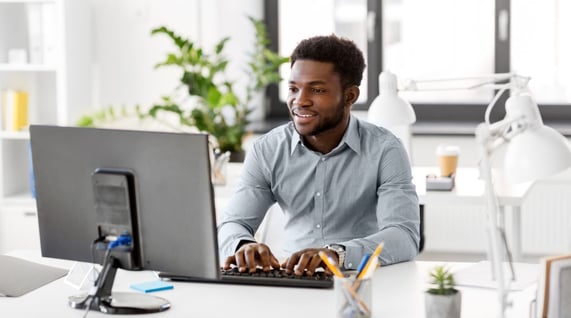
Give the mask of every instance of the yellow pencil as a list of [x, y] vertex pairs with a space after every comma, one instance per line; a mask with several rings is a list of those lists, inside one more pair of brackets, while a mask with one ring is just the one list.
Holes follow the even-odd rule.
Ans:
[[343, 275], [337, 266], [336, 266], [331, 262], [330, 262], [328, 257], [326, 253], [322, 251], [321, 250], [318, 254], [327, 267], [335, 276], [339, 278], [343, 278], [344, 277]]
[[357, 278], [359, 280], [363, 279], [363, 278], [369, 271], [374, 259], [378, 258], [384, 246], [384, 241], [382, 241], [377, 247], [374, 252], [371, 256], [361, 272]]

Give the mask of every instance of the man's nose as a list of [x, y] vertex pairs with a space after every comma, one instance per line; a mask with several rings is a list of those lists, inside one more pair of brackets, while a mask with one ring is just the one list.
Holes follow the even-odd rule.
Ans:
[[299, 90], [297, 95], [295, 96], [294, 101], [294, 105], [301, 106], [307, 106], [311, 104], [311, 98], [310, 100], [309, 90], [305, 89], [300, 89], [302, 90]]

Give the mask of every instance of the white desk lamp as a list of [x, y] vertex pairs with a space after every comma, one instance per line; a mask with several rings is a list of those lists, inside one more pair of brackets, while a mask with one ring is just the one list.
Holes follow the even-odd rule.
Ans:
[[505, 156], [503, 160], [503, 169], [507, 182], [514, 183], [536, 180], [562, 171], [571, 166], [571, 150], [565, 138], [553, 129], [544, 125], [537, 105], [530, 96], [517, 92], [506, 100], [506, 116], [501, 120], [494, 123], [489, 123], [489, 114], [495, 103], [504, 90], [500, 90], [486, 111], [486, 121], [478, 126], [476, 130], [476, 137], [481, 153], [480, 172], [485, 183], [488, 208], [488, 226], [493, 270], [498, 286], [498, 294], [500, 305], [500, 317], [504, 317], [506, 308], [510, 305], [507, 298], [509, 291], [509, 284], [511, 280], [505, 280], [503, 269], [503, 259], [504, 253], [499, 239], [503, 237], [503, 231], [498, 225], [499, 207], [492, 180], [490, 159], [493, 154], [500, 146], [505, 145]]
[[[571, 150], [565, 138], [553, 129], [544, 125], [537, 105], [527, 93], [527, 84], [530, 78], [508, 73], [475, 77], [430, 80], [418, 81], [409, 81], [404, 90], [430, 90], [419, 88], [417, 84], [423, 82], [450, 82], [473, 80], [481, 80], [478, 84], [469, 86], [437, 88], [431, 90], [471, 89], [482, 87], [489, 87], [500, 89], [487, 108], [485, 114], [485, 121], [476, 128], [476, 138], [481, 152], [480, 173], [485, 183], [487, 206], [488, 230], [492, 270], [498, 285], [498, 295], [500, 306], [499, 317], [504, 317], [506, 308], [510, 305], [507, 298], [510, 280], [505, 279], [503, 263], [504, 253], [509, 253], [503, 230], [498, 224], [499, 207], [492, 178], [491, 167], [491, 156], [501, 147], [505, 147], [505, 155], [503, 159], [503, 170], [507, 181], [513, 183], [536, 180], [562, 171], [571, 166]], [[390, 84], [382, 84], [380, 80], [380, 86], [385, 85], [389, 96], [384, 99], [380, 96], [374, 101], [385, 101], [390, 107], [373, 103], [369, 112], [370, 121], [384, 116], [405, 122], [411, 118], [408, 110], [411, 105], [406, 102], [400, 102], [396, 94], [396, 88]], [[492, 123], [489, 118], [492, 109], [504, 92], [509, 89], [513, 94], [506, 102], [506, 115], [502, 120]], [[396, 77], [390, 73], [387, 78], [396, 85]], [[501, 84], [496, 83], [506, 80], [510, 82]], [[379, 78], [385, 78], [382, 73]]]
[[409, 155], [412, 160], [411, 151], [411, 138], [410, 125], [417, 121], [414, 110], [409, 102], [398, 96], [397, 79], [395, 75], [389, 72], [381, 72], [379, 76], [379, 95], [374, 99], [369, 108], [368, 113], [368, 121], [378, 126], [384, 127], [401, 139]]

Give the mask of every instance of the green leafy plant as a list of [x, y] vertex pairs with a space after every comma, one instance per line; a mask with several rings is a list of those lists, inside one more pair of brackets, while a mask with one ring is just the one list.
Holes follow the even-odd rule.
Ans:
[[454, 294], [459, 291], [455, 287], [455, 283], [453, 275], [450, 271], [442, 266], [437, 266], [430, 272], [431, 282], [432, 287], [427, 290], [428, 293], [436, 295], [450, 295]]
[[181, 125], [192, 125], [216, 138], [220, 152], [241, 152], [243, 139], [247, 132], [248, 120], [247, 116], [251, 111], [251, 103], [255, 91], [261, 90], [271, 83], [276, 83], [280, 81], [279, 66], [290, 59], [279, 56], [268, 48], [269, 41], [264, 23], [260, 20], [248, 17], [256, 30], [256, 38], [254, 49], [251, 53], [248, 73], [249, 77], [245, 100], [240, 100], [235, 93], [233, 83], [225, 78], [225, 71], [229, 61], [222, 54], [229, 37], [224, 38], [216, 44], [214, 51], [211, 55], [207, 54], [191, 40], [184, 38], [164, 26], [152, 30], [152, 34], [162, 34], [168, 36], [176, 46], [177, 52], [168, 54], [166, 60], [160, 63], [155, 67], [174, 66], [181, 68], [182, 74], [180, 81], [187, 91], [188, 96], [197, 97], [193, 99], [189, 108], [182, 107], [180, 101], [176, 101], [169, 97], [163, 97], [162, 103], [153, 106], [149, 112], [149, 116], [156, 117], [161, 110], [177, 114]]
[[[161, 97], [160, 102], [145, 108], [137, 106], [135, 111], [110, 107], [101, 110], [89, 115], [85, 115], [77, 122], [77, 126], [94, 127], [128, 116], [137, 117], [142, 120], [151, 118], [171, 129], [180, 130], [184, 127], [195, 127], [199, 130], [208, 133], [216, 139], [218, 150], [222, 153], [228, 151], [235, 153], [243, 152], [243, 140], [247, 133], [248, 115], [253, 107], [252, 103], [255, 93], [264, 90], [269, 84], [280, 82], [279, 66], [290, 59], [281, 56], [269, 49], [269, 40], [264, 22], [249, 16], [248, 17], [255, 30], [255, 40], [253, 48], [250, 52], [246, 72], [249, 76], [244, 99], [240, 99], [235, 92], [234, 83], [226, 78], [226, 71], [229, 61], [224, 54], [225, 46], [230, 39], [228, 36], [220, 40], [209, 53], [189, 39], [164, 26], [153, 29], [151, 35], [163, 35], [171, 40], [177, 50], [167, 54], [164, 60], [155, 65], [155, 68], [174, 67], [181, 69], [180, 83], [171, 95]], [[174, 114], [177, 121], [165, 120], [161, 117], [162, 113]]]
[[217, 43], [212, 54], [207, 54], [191, 40], [184, 38], [166, 27], [163, 26], [152, 30], [151, 35], [164, 34], [172, 40], [177, 49], [176, 53], [169, 53], [164, 61], [157, 64], [156, 68], [168, 66], [175, 66], [180, 68], [182, 72], [180, 81], [189, 96], [193, 96], [192, 103], [188, 108], [183, 108], [180, 102], [184, 103], [185, 99], [175, 101], [172, 97], [166, 96], [162, 98], [162, 102], [151, 107], [148, 114], [155, 119], [162, 110], [178, 115], [180, 125], [195, 126], [201, 131], [207, 132], [215, 137], [221, 151], [237, 152], [242, 150], [242, 140], [246, 131], [248, 109], [240, 102], [233, 89], [233, 83], [224, 78], [224, 73], [229, 62], [222, 54], [229, 37], [224, 38]]

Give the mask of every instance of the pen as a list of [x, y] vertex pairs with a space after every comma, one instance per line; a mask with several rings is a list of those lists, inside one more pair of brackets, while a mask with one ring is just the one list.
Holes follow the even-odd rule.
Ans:
[[[374, 272], [378, 265], [378, 257], [373, 258], [372, 259], [370, 254], [366, 254], [363, 258], [360, 265], [359, 266], [360, 269], [358, 271], [357, 277], [361, 276], [361, 279], [356, 279], [353, 284], [352, 288], [356, 293], [359, 289], [362, 281], [364, 279], [370, 278]], [[370, 260], [370, 264], [367, 270], [366, 271], [364, 270], [365, 264], [363, 263], [368, 263], [369, 259]], [[362, 273], [363, 275], [360, 274]]]
[[358, 264], [357, 272], [357, 276], [359, 275], [365, 266], [369, 259], [371, 255], [372, 254], [368, 254], [370, 253], [364, 255], [359, 265]]
[[[372, 265], [374, 259], [377, 259], [382, 250], [384, 245], [384, 241], [382, 241], [377, 247], [374, 252], [370, 257], [362, 271], [359, 274], [357, 278], [359, 280], [363, 279], [365, 276], [370, 270], [372, 267], [374, 270], [373, 264]], [[374, 264], [375, 268], [377, 264]]]

